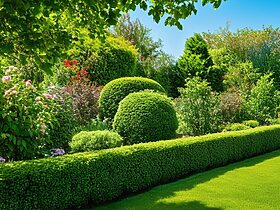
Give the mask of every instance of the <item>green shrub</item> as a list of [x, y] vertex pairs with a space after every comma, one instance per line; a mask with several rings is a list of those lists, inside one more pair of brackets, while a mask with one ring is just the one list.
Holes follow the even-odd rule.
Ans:
[[110, 82], [102, 89], [99, 100], [99, 116], [101, 120], [106, 119], [110, 122], [112, 122], [118, 108], [119, 102], [123, 99], [129, 94], [135, 92], [136, 92], [147, 89], [161, 92], [165, 92], [164, 88], [158, 83], [155, 81], [150, 79], [138, 77], [123, 77], [125, 78], [120, 78], [112, 81]]
[[242, 96], [239, 90], [234, 88], [233, 88], [226, 91], [221, 94], [221, 102], [220, 106], [222, 119], [222, 123], [226, 124], [229, 123], [241, 122], [244, 117], [242, 114]]
[[70, 146], [73, 152], [80, 152], [97, 150], [104, 149], [112, 148], [116, 147], [121, 146], [123, 141], [122, 137], [118, 134], [114, 132], [106, 130], [102, 130], [104, 131], [82, 131], [79, 133], [73, 136], [71, 143], [70, 141]]
[[239, 123], [232, 123], [234, 124], [229, 124], [225, 126], [224, 131], [238, 131], [245, 130], [250, 128], [250, 126]]
[[67, 155], [59, 157], [42, 159], [23, 162], [5, 163], [0, 165], [1, 176], [0, 183], [0, 209], [26, 210], [35, 209], [75, 209], [90, 202], [92, 204], [111, 201], [111, 200], [149, 189], [154, 186], [179, 179], [188, 175], [224, 165], [275, 150], [280, 148], [280, 126], [263, 127], [242, 131], [220, 133], [203, 136], [179, 139], [168, 141], [153, 142], [100, 151]]
[[142, 91], [143, 92], [131, 93], [121, 101], [117, 112], [114, 119], [113, 127], [124, 139], [125, 144], [131, 144], [143, 142], [155, 141], [160, 140], [171, 139], [176, 137], [176, 131], [178, 124], [175, 111], [172, 104], [171, 100], [164, 95], [159, 94], [154, 92]]
[[270, 119], [276, 118], [278, 109], [280, 104], [280, 97], [279, 92], [275, 87], [273, 79], [271, 78], [271, 74], [267, 74], [269, 75], [262, 76], [258, 81], [256, 85], [251, 91], [249, 98], [245, 101], [244, 107], [244, 111], [246, 115], [247, 119], [255, 119], [261, 124], [268, 124]]
[[255, 120], [246, 120], [248, 121], [244, 121], [243, 124], [252, 128], [258, 127], [259, 126], [259, 122]]
[[207, 81], [201, 81], [198, 77], [194, 77], [194, 78], [187, 80], [185, 88], [180, 88], [179, 91], [181, 95], [175, 102], [175, 108], [178, 116], [179, 122], [179, 127], [178, 132], [183, 134], [194, 135], [201, 135], [218, 131], [221, 120], [220, 111], [220, 99], [215, 93], [211, 92], [211, 88]]
[[136, 68], [138, 55], [137, 50], [131, 44], [120, 37], [116, 38], [108, 37], [100, 46], [94, 54], [86, 61], [83, 63], [89, 66], [90, 79], [95, 82], [100, 86], [104, 85], [113, 80], [121, 77], [130, 76], [134, 76]]
[[269, 122], [270, 125], [275, 125], [280, 124], [280, 118], [276, 118], [278, 119], [270, 119]]

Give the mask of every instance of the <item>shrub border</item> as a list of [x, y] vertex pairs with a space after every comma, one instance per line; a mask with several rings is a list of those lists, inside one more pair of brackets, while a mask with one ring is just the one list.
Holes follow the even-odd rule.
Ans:
[[164, 141], [153, 142], [94, 152], [80, 153], [53, 158], [47, 158], [38, 160], [14, 162], [15, 163], [0, 164], [0, 209], [68, 209], [72, 207], [76, 208], [91, 203], [100, 203], [105, 202], [133, 193], [145, 190], [157, 185], [175, 180], [179, 178], [220, 166], [272, 151], [280, 148], [280, 125], [266, 126], [242, 131], [238, 131], [207, 135], [203, 136]]

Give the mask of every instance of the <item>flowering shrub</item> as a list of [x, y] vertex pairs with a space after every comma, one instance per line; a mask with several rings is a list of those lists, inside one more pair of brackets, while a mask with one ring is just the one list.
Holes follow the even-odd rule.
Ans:
[[72, 75], [70, 77], [68, 86], [66, 86], [65, 91], [69, 93], [73, 98], [74, 117], [81, 123], [84, 124], [92, 119], [97, 117], [98, 111], [98, 101], [100, 93], [102, 88], [95, 85], [95, 83], [91, 82], [89, 78], [88, 67], [83, 67], [80, 69], [76, 67], [77, 61], [75, 60], [65, 61], [64, 62], [65, 67], [72, 69]]
[[54, 99], [56, 96], [45, 93], [43, 89], [34, 87], [31, 80], [24, 81], [20, 79], [17, 68], [13, 67], [9, 67], [5, 72], [0, 75], [2, 79], [0, 83], [0, 128], [1, 132], [0, 137], [0, 156], [10, 160], [16, 160], [34, 158], [43, 153], [43, 148], [49, 141], [49, 130], [55, 122], [52, 113], [55, 108], [56, 104]]
[[1, 157], [0, 158], [0, 163], [4, 163], [6, 160], [5, 158]]
[[61, 156], [65, 154], [65, 150], [60, 148], [55, 148], [57, 149], [53, 149], [52, 148], [51, 155], [55, 157], [56, 156]]

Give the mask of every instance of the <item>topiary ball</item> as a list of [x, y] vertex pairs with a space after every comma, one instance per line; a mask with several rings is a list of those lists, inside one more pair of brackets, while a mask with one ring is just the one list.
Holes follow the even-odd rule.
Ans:
[[111, 124], [113, 120], [118, 108], [119, 102], [123, 99], [129, 94], [135, 92], [139, 92], [139, 91], [147, 89], [161, 92], [165, 93], [164, 89], [160, 84], [153, 80], [147, 78], [137, 77], [125, 77], [117, 79], [116, 79], [112, 81], [105, 85], [100, 94], [99, 103], [99, 118], [102, 120], [106, 119], [110, 122], [108, 123]]
[[159, 93], [144, 91], [139, 92], [130, 94], [121, 101], [114, 119], [113, 126], [114, 130], [120, 134], [124, 139], [124, 144], [132, 144], [137, 143], [154, 141], [171, 139], [176, 137], [176, 130], [178, 127], [178, 123], [175, 111], [173, 107], [172, 102], [168, 97]]
[[100, 130], [98, 131], [82, 131], [79, 133], [73, 136], [72, 140], [69, 144], [73, 152], [81, 152], [97, 150], [112, 148], [117, 147], [122, 145], [123, 141], [122, 137], [117, 133], [111, 131], [105, 130]]

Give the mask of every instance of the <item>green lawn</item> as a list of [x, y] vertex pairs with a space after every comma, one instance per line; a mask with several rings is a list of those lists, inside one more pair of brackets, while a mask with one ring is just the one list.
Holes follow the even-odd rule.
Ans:
[[237, 163], [195, 175], [185, 179], [169, 184], [156, 187], [145, 193], [131, 197], [125, 199], [111, 204], [94, 208], [98, 210], [112, 210], [116, 209], [125, 210], [152, 210], [157, 209], [161, 210], [188, 209], [186, 210], [195, 209], [195, 210], [202, 209], [266, 209], [264, 210], [280, 209], [280, 150], [261, 156], [253, 158]]

